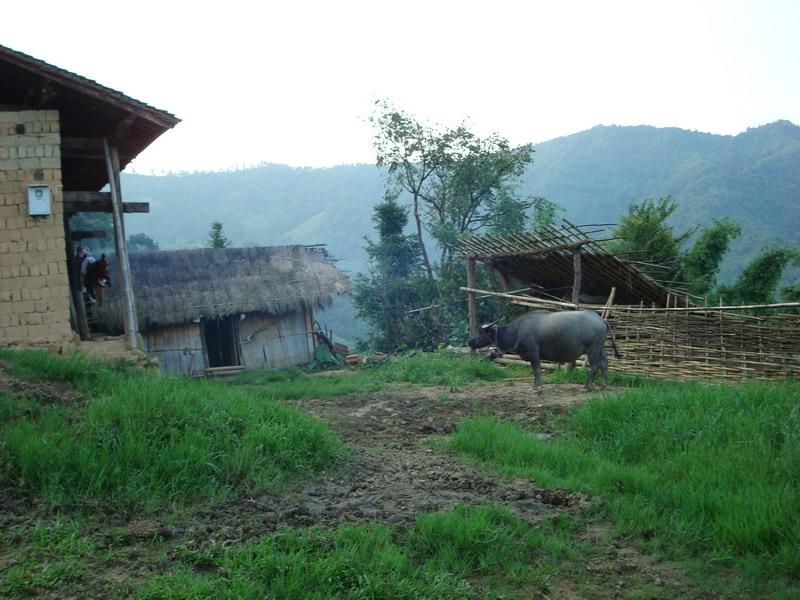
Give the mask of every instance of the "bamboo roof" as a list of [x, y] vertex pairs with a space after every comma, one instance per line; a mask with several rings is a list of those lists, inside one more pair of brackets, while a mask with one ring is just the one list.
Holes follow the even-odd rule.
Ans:
[[[347, 276], [338, 269], [324, 249], [293, 245], [287, 246], [181, 250], [134, 253], [129, 256], [140, 329], [190, 322], [202, 317], [221, 317], [240, 313], [261, 312], [278, 315], [297, 310], [303, 305], [319, 308], [329, 307], [334, 295], [350, 293], [351, 287]], [[120, 290], [115, 284], [105, 294], [103, 308], [94, 307], [101, 329], [121, 330]], [[110, 269], [114, 280], [115, 266], [112, 259]]]
[[[641, 271], [633, 264], [618, 257], [605, 249], [598, 241], [591, 238], [590, 234], [595, 232], [574, 225], [565, 220], [562, 228], [548, 227], [535, 233], [522, 233], [503, 236], [478, 236], [462, 240], [456, 247], [456, 256], [465, 259], [473, 259], [501, 273], [508, 279], [514, 279], [525, 285], [530, 285], [556, 296], [562, 296], [571, 290], [573, 283], [573, 250], [578, 248], [582, 250], [581, 296], [604, 298], [608, 296], [612, 287], [616, 288], [615, 302], [619, 304], [667, 306], [668, 297], [685, 297], [685, 293], [663, 285]], [[530, 292], [536, 294], [536, 288]]]

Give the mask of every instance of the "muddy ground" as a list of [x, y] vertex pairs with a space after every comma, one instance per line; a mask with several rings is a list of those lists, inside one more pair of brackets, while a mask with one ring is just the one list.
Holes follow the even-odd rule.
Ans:
[[[508, 480], [462, 463], [456, 456], [437, 450], [432, 442], [451, 432], [469, 415], [490, 415], [517, 423], [528, 430], [536, 423], [545, 423], [548, 415], [568, 410], [571, 405], [592, 399], [603, 401], [600, 392], [585, 393], [578, 384], [547, 385], [542, 396], [534, 394], [530, 380], [451, 388], [398, 387], [373, 393], [290, 403], [328, 422], [352, 449], [352, 460], [324, 476], [274, 492], [247, 495], [175, 520], [157, 516], [147, 519], [111, 511], [98, 518], [91, 535], [100, 546], [112, 550], [111, 558], [98, 562], [84, 577], [77, 593], [64, 590], [45, 592], [39, 597], [109, 597], [112, 589], [153, 573], [170, 569], [175, 558], [187, 549], [199, 549], [254, 541], [279, 527], [334, 526], [343, 523], [382, 522], [392, 526], [409, 525], [417, 513], [450, 509], [458, 505], [503, 504], [532, 525], [565, 510], [579, 515], [593, 499], [563, 490], [545, 490], [529, 479]], [[595, 524], [585, 531], [580, 541], [597, 546], [590, 563], [575, 567], [581, 576], [565, 578], [544, 598], [643, 597], [655, 598], [702, 597], [691, 590], [687, 576], [673, 565], [662, 563], [617, 540], [607, 525]], [[6, 508], [0, 516], [0, 528], [5, 536], [24, 525], [48, 520], [47, 510], [31, 499], [16, 495], [10, 490], [0, 490]], [[0, 363], [0, 390], [37, 397], [46, 402], [82, 402], [80, 396], [61, 384], [19, 382], [4, 372]], [[13, 556], [13, 549], [0, 553], [0, 570]], [[558, 434], [557, 430], [534, 434], [545, 440]], [[642, 597], [643, 586], [649, 591]]]

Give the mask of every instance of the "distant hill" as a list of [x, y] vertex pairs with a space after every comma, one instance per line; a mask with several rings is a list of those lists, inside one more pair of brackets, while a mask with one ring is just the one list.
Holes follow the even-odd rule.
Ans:
[[[780, 121], [733, 136], [714, 135], [673, 128], [602, 126], [536, 145], [535, 161], [523, 178], [522, 190], [524, 194], [544, 196], [565, 208], [567, 218], [577, 223], [615, 222], [632, 201], [671, 195], [681, 204], [674, 217], [677, 230], [708, 223], [714, 217], [730, 216], [744, 227], [744, 235], [736, 242], [723, 270], [723, 277], [730, 280], [746, 260], [768, 243], [800, 240], [800, 127], [786, 121]], [[145, 232], [166, 249], [204, 245], [212, 220], [222, 221], [225, 233], [237, 245], [303, 243], [325, 243], [346, 271], [364, 269], [363, 236], [373, 236], [372, 207], [382, 199], [386, 174], [372, 165], [351, 165], [323, 169], [295, 168], [270, 164], [239, 171], [156, 176], [123, 175], [123, 188], [126, 199], [151, 202], [151, 214], [128, 217], [128, 233]]]

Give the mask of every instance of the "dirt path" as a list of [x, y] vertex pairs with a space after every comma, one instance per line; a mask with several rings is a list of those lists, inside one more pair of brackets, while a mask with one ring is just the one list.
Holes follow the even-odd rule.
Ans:
[[[328, 422], [353, 449], [354, 457], [348, 466], [292, 489], [239, 500], [219, 508], [212, 521], [234, 525], [233, 515], [237, 515], [236, 531], [228, 531], [231, 539], [248, 539], [273, 530], [280, 525], [299, 526], [321, 525], [334, 526], [341, 523], [379, 521], [394, 525], [413, 523], [416, 513], [451, 509], [460, 504], [475, 505], [493, 503], [505, 504], [527, 522], [534, 523], [565, 509], [580, 508], [588, 504], [588, 498], [580, 494], [537, 488], [533, 482], [525, 479], [506, 481], [463, 464], [456, 456], [434, 450], [427, 442], [429, 438], [449, 434], [469, 415], [491, 415], [527, 426], [544, 419], [547, 412], [558, 412], [589, 397], [579, 385], [548, 386], [544, 396], [536, 397], [529, 382], [512, 382], [453, 390], [442, 388], [399, 387], [380, 392], [332, 398], [307, 400], [293, 404]], [[241, 520], [244, 512], [250, 518]]]

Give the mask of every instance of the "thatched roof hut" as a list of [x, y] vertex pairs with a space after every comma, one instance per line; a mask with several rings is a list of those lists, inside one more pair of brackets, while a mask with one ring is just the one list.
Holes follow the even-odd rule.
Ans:
[[[314, 310], [330, 306], [334, 295], [348, 293], [351, 288], [347, 277], [337, 269], [324, 249], [295, 245], [291, 246], [180, 250], [132, 254], [130, 260], [139, 325], [145, 347], [150, 354], [160, 359], [163, 371], [196, 375], [217, 370], [278, 368], [307, 363], [314, 360], [317, 338], [314, 323]], [[119, 290], [115, 286], [106, 294], [102, 308], [94, 308], [99, 328], [111, 332], [121, 331], [122, 323]]]
[[[277, 315], [297, 310], [301, 304], [316, 308], [325, 308], [331, 304], [333, 296], [350, 292], [350, 283], [345, 274], [337, 269], [324, 249], [294, 245], [288, 246], [232, 248], [207, 248], [130, 254], [130, 260], [140, 329], [183, 323], [205, 317], [222, 317], [233, 314], [263, 312]], [[113, 286], [106, 296], [98, 317], [106, 327], [122, 328], [118, 291]]]

